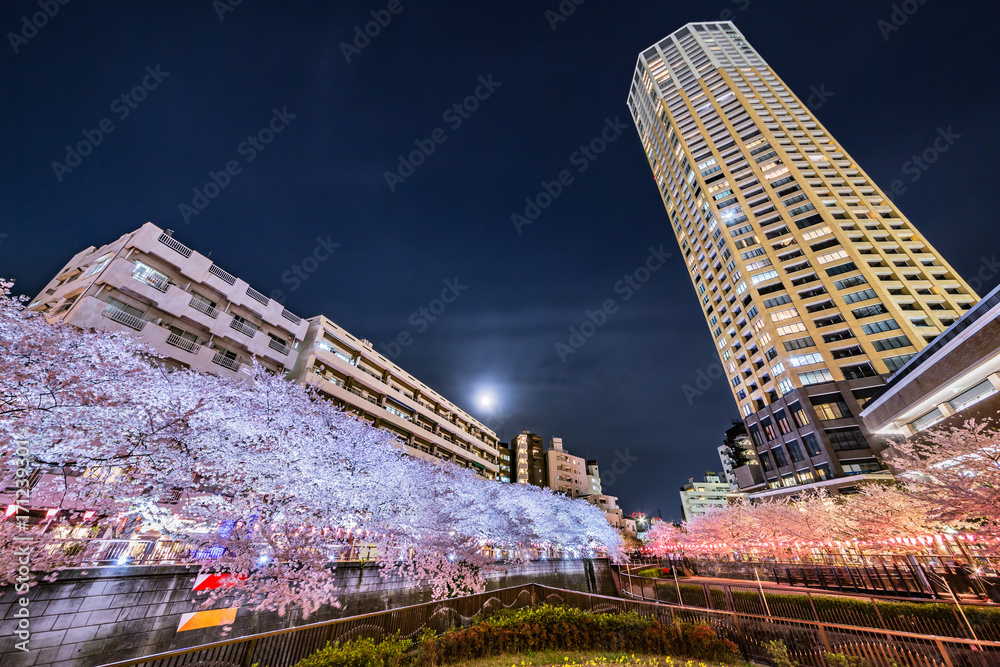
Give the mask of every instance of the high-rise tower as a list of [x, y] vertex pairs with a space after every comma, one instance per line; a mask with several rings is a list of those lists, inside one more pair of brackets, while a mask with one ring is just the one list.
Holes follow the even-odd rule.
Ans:
[[725, 372], [761, 464], [736, 470], [741, 490], [769, 493], [820, 482], [835, 488], [854, 485], [854, 476], [887, 477], [876, 456], [881, 443], [865, 430], [858, 416], [862, 406], [891, 375], [977, 301], [978, 297], [810, 112], [730, 22], [690, 23], [641, 53], [627, 100]]

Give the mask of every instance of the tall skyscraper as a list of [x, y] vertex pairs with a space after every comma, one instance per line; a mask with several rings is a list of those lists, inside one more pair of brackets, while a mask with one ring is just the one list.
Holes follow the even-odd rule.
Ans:
[[741, 490], [777, 495], [812, 483], [845, 490], [861, 478], [887, 478], [877, 457], [881, 442], [865, 429], [858, 416], [864, 404], [894, 372], [979, 300], [976, 295], [778, 76], [730, 22], [690, 23], [641, 53], [627, 101], [722, 364], [721, 380], [729, 383], [761, 464], [735, 470]]

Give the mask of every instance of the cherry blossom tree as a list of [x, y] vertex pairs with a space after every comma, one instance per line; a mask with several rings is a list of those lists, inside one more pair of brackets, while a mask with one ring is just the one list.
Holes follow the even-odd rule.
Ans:
[[[256, 609], [285, 612], [294, 604], [307, 616], [324, 605], [335, 604], [339, 594], [329, 568], [343, 554], [369, 556], [383, 573], [398, 572], [444, 596], [480, 590], [499, 550], [517, 561], [533, 553], [607, 554], [618, 558], [621, 540], [601, 511], [582, 500], [570, 500], [545, 489], [492, 482], [456, 466], [406, 456], [394, 436], [323, 400], [314, 390], [291, 383], [255, 365], [252, 384], [163, 366], [156, 354], [125, 334], [76, 331], [24, 310], [22, 302], [9, 296], [10, 283], [0, 282], [0, 447], [5, 453], [4, 473], [10, 480], [31, 479], [30, 495], [4, 497], [9, 506], [43, 508], [55, 514], [47, 523], [30, 525], [35, 571], [52, 571], [81, 562], [84, 543], [70, 538], [87, 515], [98, 531], [113, 523], [134, 523], [153, 538], [182, 541], [204, 571], [228, 574], [231, 585], [212, 592], [205, 604], [226, 598]], [[26, 525], [10, 520], [0, 523], [0, 544], [8, 555]]]
[[988, 537], [1000, 537], [1000, 434], [995, 425], [987, 421], [968, 420], [959, 426], [931, 430], [894, 445], [887, 453], [886, 460], [899, 478], [905, 481], [912, 494], [920, 499], [931, 520], [950, 525], [972, 525], [979, 534]]

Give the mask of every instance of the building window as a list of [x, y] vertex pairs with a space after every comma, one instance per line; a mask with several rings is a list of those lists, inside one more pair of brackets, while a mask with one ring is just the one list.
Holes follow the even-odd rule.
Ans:
[[853, 475], [862, 474], [870, 472], [877, 472], [882, 470], [881, 464], [875, 459], [861, 459], [853, 461], [842, 461], [841, 464], [845, 475]]
[[949, 402], [952, 409], [958, 412], [997, 393], [997, 389], [992, 385], [991, 381], [987, 380], [960, 394]]
[[786, 434], [790, 433], [792, 429], [789, 422], [785, 410], [779, 410], [774, 413], [774, 418], [781, 433]]
[[813, 408], [817, 416], [820, 421], [825, 421], [837, 419], [850, 418], [852, 415], [847, 404], [842, 399], [841, 395], [829, 395], [825, 396], [814, 397], [809, 400], [813, 403]]
[[821, 454], [821, 450], [819, 442], [815, 434], [809, 433], [802, 436], [802, 441], [808, 454], [812, 457], [818, 456]]
[[785, 378], [780, 381], [778, 385], [779, 390], [781, 391], [782, 395], [786, 395], [793, 391], [793, 386], [792, 382], [789, 378]]
[[776, 439], [776, 432], [772, 423], [770, 417], [766, 417], [760, 422], [768, 441]]
[[892, 357], [882, 358], [890, 372], [896, 372], [906, 364], [911, 358], [915, 356], [915, 353], [906, 354]]
[[772, 470], [773, 467], [771, 462], [770, 457], [767, 452], [762, 452], [758, 455], [758, 459], [761, 465], [762, 469], [766, 472]]
[[815, 370], [799, 374], [799, 380], [802, 385], [810, 385], [833, 381], [833, 375], [826, 369]]
[[826, 435], [835, 451], [841, 451], [863, 449], [869, 446], [862, 432], [856, 428], [826, 431]]
[[909, 424], [916, 431], [924, 430], [943, 420], [945, 417], [940, 408], [936, 408]]
[[797, 463], [803, 461], [804, 457], [801, 449], [797, 441], [793, 440], [785, 443], [785, 446], [793, 462]]
[[841, 367], [841, 370], [846, 380], [853, 380], [876, 376], [877, 374], [869, 363], [865, 363], [857, 365]]
[[773, 456], [776, 464], [779, 468], [784, 467], [788, 465], [788, 461], [782, 448], [779, 446], [771, 449], [772, 456]]

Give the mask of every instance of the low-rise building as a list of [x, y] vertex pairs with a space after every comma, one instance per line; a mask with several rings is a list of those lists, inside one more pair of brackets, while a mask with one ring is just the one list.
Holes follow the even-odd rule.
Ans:
[[703, 481], [697, 482], [693, 478], [680, 489], [681, 507], [684, 520], [688, 521], [697, 516], [701, 516], [714, 509], [726, 507], [735, 494], [730, 493], [730, 485], [714, 472], [706, 472]]
[[487, 478], [496, 478], [499, 472], [498, 443], [495, 433], [374, 349], [370, 342], [356, 337], [325, 316], [308, 319], [309, 327], [292, 374], [293, 379], [316, 386], [324, 396], [360, 415], [376, 426], [393, 432], [411, 455], [448, 461], [466, 467]]
[[255, 359], [269, 370], [302, 383], [315, 384], [323, 395], [398, 437], [401, 446], [411, 455], [458, 464], [492, 480], [499, 474], [498, 441], [494, 432], [373, 349], [371, 343], [353, 335], [323, 315], [304, 320], [173, 237], [172, 232], [150, 223], [102, 247], [90, 247], [76, 254], [29, 305], [29, 309], [43, 313], [52, 322], [59, 321], [82, 329], [129, 331], [164, 355], [169, 365], [250, 381], [249, 364]]
[[174, 239], [171, 232], [150, 223], [103, 246], [88, 248], [74, 255], [28, 307], [46, 315], [50, 322], [60, 321], [82, 329], [130, 331], [166, 356], [169, 364], [208, 373], [248, 379], [247, 366], [253, 358], [274, 372], [286, 373], [295, 365], [298, 343], [302, 342], [309, 324], [209, 259]]
[[958, 425], [971, 418], [983, 419], [994, 418], [1000, 413], [1000, 286], [991, 292], [892, 375], [880, 394], [866, 403], [861, 415], [867, 428], [880, 435], [894, 437], [909, 437], [935, 426], [944, 427]]
[[562, 439], [554, 436], [550, 442], [550, 447], [545, 453], [549, 488], [572, 497], [579, 497], [589, 495], [589, 486], [585, 459], [568, 453], [563, 448]]

